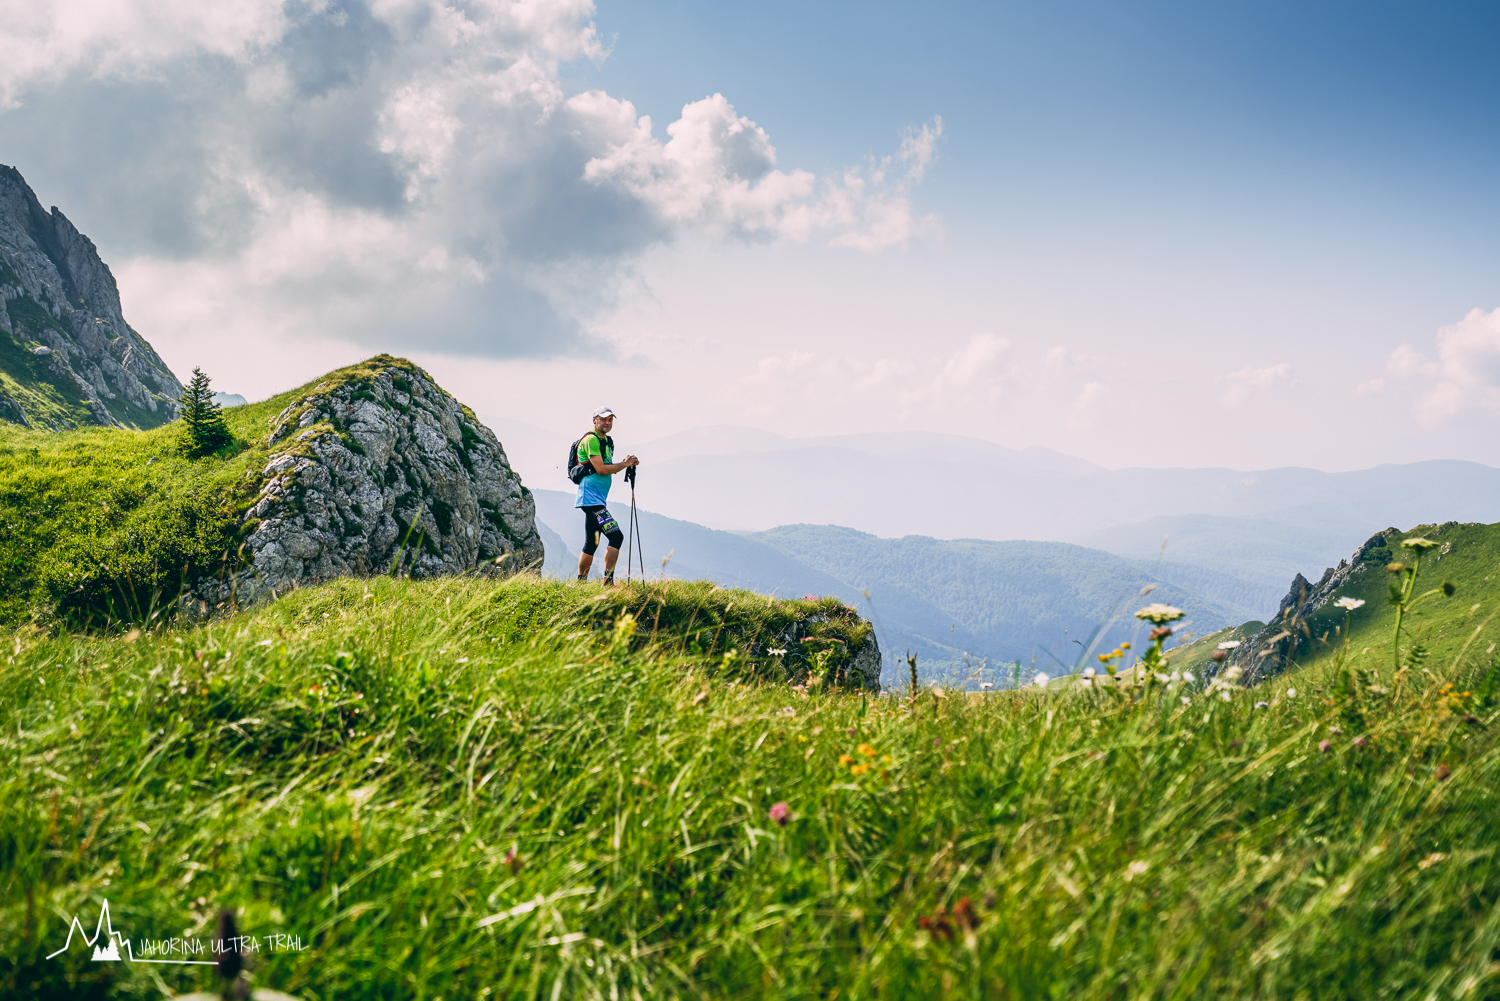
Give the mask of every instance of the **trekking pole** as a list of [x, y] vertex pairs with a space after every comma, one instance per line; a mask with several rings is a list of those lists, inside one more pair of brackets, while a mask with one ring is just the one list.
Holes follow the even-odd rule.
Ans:
[[[631, 579], [632, 563], [638, 534], [637, 529], [637, 514], [635, 494], [636, 467], [632, 466], [625, 469], [625, 479], [629, 482], [631, 489], [631, 507], [628, 527], [627, 550], [627, 580]], [[644, 577], [644, 563], [642, 559], [642, 569]]]

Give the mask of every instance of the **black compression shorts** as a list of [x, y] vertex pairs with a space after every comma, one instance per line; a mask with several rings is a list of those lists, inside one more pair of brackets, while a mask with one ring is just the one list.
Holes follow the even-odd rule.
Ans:
[[614, 518], [602, 504], [581, 507], [584, 519], [584, 538], [583, 553], [591, 556], [596, 552], [601, 534], [606, 538], [611, 548], [618, 549], [623, 544], [624, 535]]

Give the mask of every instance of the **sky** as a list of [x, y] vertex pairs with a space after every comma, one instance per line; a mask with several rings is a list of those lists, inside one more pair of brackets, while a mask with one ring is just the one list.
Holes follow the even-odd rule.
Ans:
[[231, 6], [173, 0], [0, 0], [0, 157], [93, 239], [118, 278], [127, 317], [181, 376], [200, 365], [222, 390], [260, 399], [382, 350], [412, 357], [485, 419], [529, 422], [571, 441], [597, 405], [613, 406], [622, 445], [701, 425], [736, 424], [794, 436], [915, 429], [976, 435], [1014, 448], [1041, 445], [1107, 466], [1306, 466], [1332, 471], [1442, 457], [1500, 465], [1500, 115], [1500, 12], [1483, 4], [1278, 3], [711, 3], [560, 0], [248, 0]]

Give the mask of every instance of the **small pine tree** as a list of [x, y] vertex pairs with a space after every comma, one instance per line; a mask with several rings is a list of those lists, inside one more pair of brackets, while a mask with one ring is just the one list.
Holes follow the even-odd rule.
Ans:
[[233, 442], [233, 437], [217, 403], [213, 401], [209, 377], [196, 367], [193, 376], [180, 401], [179, 416], [183, 426], [179, 435], [177, 447], [179, 452], [192, 460], [217, 453]]

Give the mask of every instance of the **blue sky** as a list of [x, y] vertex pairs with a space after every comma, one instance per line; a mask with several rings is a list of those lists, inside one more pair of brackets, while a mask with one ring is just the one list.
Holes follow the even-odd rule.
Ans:
[[234, 10], [168, 0], [122, 0], [111, 22], [72, 0], [56, 0], [0, 20], [8, 50], [36, 56], [0, 69], [0, 155], [95, 239], [120, 278], [128, 315], [179, 371], [202, 363], [225, 389], [259, 397], [380, 348], [412, 355], [481, 413], [565, 432], [601, 401], [631, 400], [620, 429], [638, 440], [705, 423], [738, 423], [788, 434], [920, 429], [978, 434], [1011, 446], [1044, 445], [1107, 465], [1307, 465], [1331, 470], [1444, 456], [1500, 465], [1500, 280], [1496, 193], [1497, 11], [1480, 5], [1068, 3], [993, 5], [610, 3], [477, 0], [455, 9], [427, 0], [252, 0]]

